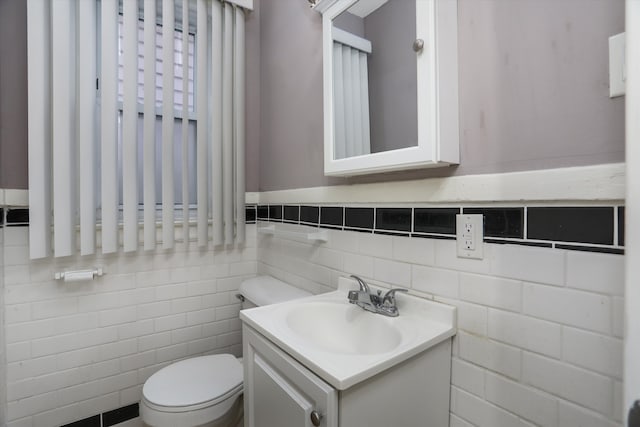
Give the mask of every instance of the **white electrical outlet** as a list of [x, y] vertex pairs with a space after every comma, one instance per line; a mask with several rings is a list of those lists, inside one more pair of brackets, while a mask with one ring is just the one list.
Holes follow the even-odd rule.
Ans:
[[457, 256], [462, 258], [483, 259], [483, 240], [484, 236], [483, 229], [483, 214], [458, 214], [456, 217], [456, 224]]

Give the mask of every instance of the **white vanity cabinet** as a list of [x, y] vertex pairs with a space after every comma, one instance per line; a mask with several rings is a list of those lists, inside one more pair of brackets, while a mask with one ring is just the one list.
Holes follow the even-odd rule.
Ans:
[[[363, 381], [342, 390], [335, 388], [251, 327], [243, 324], [244, 366], [244, 387], [245, 427], [309, 427], [318, 425], [328, 427], [437, 427], [449, 425], [450, 368], [451, 364], [451, 339], [447, 339], [416, 355]], [[315, 412], [322, 417], [318, 420], [311, 415]]]
[[[249, 327], [243, 326], [244, 378], [245, 427], [278, 427], [282, 426], [309, 427], [317, 425], [332, 427], [338, 427], [338, 392], [332, 387]], [[312, 417], [319, 417], [313, 421], [320, 421], [313, 423]]]

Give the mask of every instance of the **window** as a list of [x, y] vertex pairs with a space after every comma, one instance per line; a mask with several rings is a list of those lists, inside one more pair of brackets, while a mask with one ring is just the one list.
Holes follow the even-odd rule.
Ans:
[[[173, 156], [175, 213], [178, 220], [183, 213], [183, 189], [187, 190], [191, 218], [195, 215], [197, 170], [196, 165], [196, 125], [194, 72], [195, 52], [195, 28], [189, 28], [188, 43], [187, 66], [183, 62], [183, 34], [182, 23], [178, 21], [174, 30], [174, 90], [173, 94], [174, 126], [174, 151]], [[161, 16], [155, 27], [156, 31], [155, 86], [155, 109], [156, 113], [155, 146], [155, 200], [158, 207], [162, 205], [162, 159], [160, 154], [162, 149], [163, 61], [162, 29]], [[139, 208], [143, 206], [143, 145], [145, 80], [144, 55], [144, 19], [138, 19], [138, 45], [137, 50], [138, 60], [137, 95], [139, 113], [137, 126], [138, 132], [138, 174], [137, 179]], [[122, 147], [122, 124], [124, 77], [123, 55], [124, 51], [123, 34], [123, 16], [120, 12], [118, 19], [118, 151], [119, 204], [122, 211], [123, 200]], [[187, 107], [188, 127], [186, 151], [183, 146], [182, 132], [185, 98], [188, 102]], [[186, 170], [187, 186], [183, 186], [183, 157], [186, 153], [188, 166]], [[185, 76], [187, 80], [187, 94], [183, 93]], [[160, 210], [156, 213], [159, 217]]]
[[[80, 254], [93, 254], [100, 245], [103, 253], [136, 251], [142, 244], [147, 251], [156, 248], [156, 210], [161, 211], [161, 246], [166, 249], [174, 247], [176, 208], [188, 191], [186, 204], [194, 206], [198, 246], [233, 244], [244, 241], [244, 7], [252, 7], [252, 0], [147, 0], [143, 2], [119, 0], [56, 0], [55, 5], [46, 0], [27, 0], [28, 45], [30, 248], [32, 258]], [[183, 7], [190, 25], [182, 33]], [[145, 51], [155, 53], [157, 60], [145, 55]], [[163, 102], [168, 97], [174, 98], [171, 106]], [[76, 248], [76, 229], [79, 233], [80, 246]], [[190, 236], [186, 228], [181, 236]], [[100, 88], [96, 94], [96, 77]], [[119, 237], [120, 222], [123, 238]]]

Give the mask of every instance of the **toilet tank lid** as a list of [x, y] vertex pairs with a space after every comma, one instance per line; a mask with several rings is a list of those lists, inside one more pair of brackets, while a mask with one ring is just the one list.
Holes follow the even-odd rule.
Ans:
[[268, 275], [264, 275], [242, 281], [240, 288], [240, 293], [247, 299], [258, 306], [268, 305], [313, 295], [305, 290], [300, 289]]

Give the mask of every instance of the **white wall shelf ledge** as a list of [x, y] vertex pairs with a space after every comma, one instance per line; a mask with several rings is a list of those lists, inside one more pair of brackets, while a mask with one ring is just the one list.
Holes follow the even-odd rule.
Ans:
[[280, 226], [276, 226], [277, 225], [273, 224], [256, 228], [259, 234], [270, 235], [296, 241], [307, 241], [323, 243], [328, 242], [328, 234], [327, 230], [315, 230], [310, 232], [308, 229], [296, 227], [288, 227], [284, 225]]
[[338, 0], [309, 0], [310, 6], [313, 9], [319, 13], [323, 13], [337, 1]]

